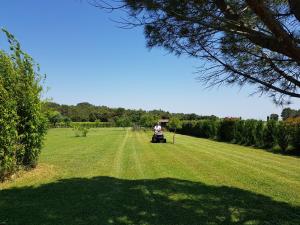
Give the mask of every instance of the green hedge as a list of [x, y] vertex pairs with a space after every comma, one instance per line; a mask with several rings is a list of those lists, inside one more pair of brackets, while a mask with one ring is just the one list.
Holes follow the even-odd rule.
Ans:
[[254, 146], [269, 149], [279, 146], [282, 151], [286, 151], [289, 146], [299, 153], [300, 153], [300, 125], [299, 121], [291, 123], [272, 120], [265, 122], [258, 120], [243, 120], [236, 118], [227, 118], [219, 120], [211, 120], [189, 121], [182, 121], [181, 129], [176, 130], [181, 134], [205, 138], [215, 139], [221, 141], [239, 144], [243, 145]]
[[40, 96], [42, 89], [41, 85], [39, 84], [40, 78], [38, 71], [31, 57], [21, 51], [19, 44], [9, 32], [4, 31], [8, 38], [10, 45], [11, 53], [9, 54], [0, 50], [0, 181], [9, 176], [21, 167], [36, 167], [46, 130], [46, 119], [42, 113]]

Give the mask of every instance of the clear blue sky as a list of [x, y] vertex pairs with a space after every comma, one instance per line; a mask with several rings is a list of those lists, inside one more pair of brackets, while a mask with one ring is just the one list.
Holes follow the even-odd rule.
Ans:
[[[150, 51], [146, 48], [142, 29], [125, 30], [118, 27], [110, 18], [118, 19], [118, 14], [108, 14], [87, 4], [84, 0], [49, 0], [45, 1], [35, 0], [1, 0], [0, 17], [0, 27], [4, 27], [14, 34], [21, 43], [25, 51], [32, 55], [35, 60], [41, 65], [42, 72], [47, 74], [46, 86], [51, 87], [46, 95], [56, 102], [66, 104], [75, 104], [85, 101], [98, 105], [105, 105], [113, 107], [140, 108], [148, 110], [153, 109], [162, 109], [174, 112], [192, 112], [203, 115], [232, 116], [241, 116], [245, 118], [264, 118], [271, 113], [281, 113], [281, 108], [274, 105], [269, 97], [249, 96], [253, 91], [250, 86], [242, 89], [231, 87], [224, 87], [208, 90], [196, 81], [196, 67], [202, 64], [194, 59], [182, 57], [178, 58], [169, 54], [163, 49], [155, 49]], [[289, 107], [300, 108], [300, 101], [293, 100], [294, 104]], [[3, 38], [0, 38], [1, 47], [5, 43]]]

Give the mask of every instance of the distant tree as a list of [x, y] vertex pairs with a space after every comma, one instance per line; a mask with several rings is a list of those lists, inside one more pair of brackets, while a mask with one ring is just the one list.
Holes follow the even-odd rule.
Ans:
[[145, 127], [152, 127], [158, 122], [159, 118], [156, 116], [149, 114], [146, 114], [142, 115], [139, 122], [140, 126]]
[[210, 63], [203, 65], [203, 70], [199, 71], [201, 80], [208, 85], [235, 84], [242, 86], [246, 84], [255, 85], [258, 92], [267, 94], [273, 98], [276, 103], [287, 103], [290, 97], [300, 98], [300, 35], [299, 31], [300, 23], [300, 0], [273, 0], [267, 1], [255, 0], [213, 0], [209, 1], [187, 0], [122, 0], [118, 1], [112, 0], [93, 0], [93, 5], [111, 10], [118, 9], [128, 12], [128, 18], [121, 21], [120, 24], [127, 28], [138, 26], [144, 26], [144, 31], [148, 47], [162, 47], [177, 55], [186, 54], [194, 58], [207, 59]]
[[169, 128], [173, 130], [173, 144], [175, 144], [175, 137], [177, 129], [180, 129], [182, 126], [182, 124], [180, 120], [176, 117], [172, 117], [169, 122], [168, 125]]
[[270, 120], [278, 121], [279, 117], [279, 115], [277, 114], [271, 114], [269, 118], [270, 118]]
[[282, 111], [281, 116], [283, 120], [287, 120], [288, 118], [299, 117], [300, 115], [300, 110], [296, 110], [289, 108], [284, 108]]
[[47, 112], [46, 115], [48, 119], [49, 122], [55, 127], [56, 127], [58, 123], [62, 122], [64, 118], [61, 114], [61, 113], [57, 111], [53, 111], [51, 110]]
[[122, 128], [129, 127], [131, 126], [131, 122], [128, 117], [119, 117], [121, 118], [116, 118], [118, 119], [114, 122], [116, 122], [116, 126], [119, 127], [124, 127]]
[[66, 127], [69, 127], [71, 123], [72, 122], [70, 118], [66, 116], [65, 117], [64, 115], [62, 120]]

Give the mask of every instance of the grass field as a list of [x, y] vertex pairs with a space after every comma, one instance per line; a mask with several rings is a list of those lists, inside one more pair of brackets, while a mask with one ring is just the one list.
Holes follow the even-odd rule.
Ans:
[[[257, 225], [266, 224], [275, 225], [300, 224], [300, 158], [273, 154], [265, 151], [256, 149], [185, 136], [177, 135], [177, 144], [150, 144], [151, 132], [133, 132], [128, 129], [101, 128], [91, 129], [87, 138], [75, 138], [71, 129], [54, 129], [49, 131], [38, 168], [27, 173], [21, 174], [13, 181], [0, 184], [0, 224], [15, 225], [53, 225], [57, 224], [72, 225], [121, 224], [164, 224], [168, 225], [183, 224], [189, 225], [198, 224], [224, 224]], [[167, 138], [171, 141], [171, 135], [167, 133]]]

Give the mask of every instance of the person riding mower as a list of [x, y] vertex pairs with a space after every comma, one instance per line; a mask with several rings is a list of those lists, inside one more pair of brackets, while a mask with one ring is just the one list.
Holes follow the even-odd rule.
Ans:
[[154, 143], [166, 143], [166, 138], [164, 138], [164, 137], [160, 123], [158, 122], [156, 126], [154, 128], [154, 134], [153, 134], [151, 142]]

